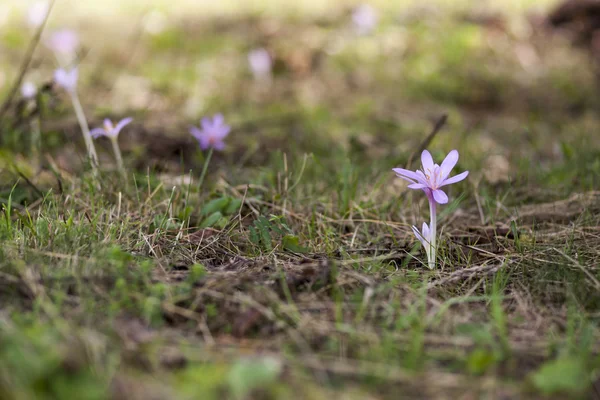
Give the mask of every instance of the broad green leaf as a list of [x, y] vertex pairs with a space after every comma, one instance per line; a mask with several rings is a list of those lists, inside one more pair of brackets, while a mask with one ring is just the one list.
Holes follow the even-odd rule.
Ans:
[[297, 236], [293, 235], [287, 235], [283, 237], [282, 242], [283, 249], [286, 250], [293, 252], [300, 253], [304, 253], [308, 252], [308, 249], [304, 247], [299, 244], [299, 239]]
[[200, 225], [200, 228], [205, 228], [214, 226], [216, 223], [220, 221], [223, 216], [222, 213], [218, 211], [211, 214], [206, 218], [204, 219]]
[[546, 395], [561, 393], [566, 394], [581, 394], [585, 392], [591, 384], [585, 364], [583, 360], [573, 357], [562, 357], [546, 363], [536, 372], [532, 376], [532, 381], [535, 387]]
[[479, 375], [484, 373], [495, 363], [496, 359], [495, 355], [490, 351], [485, 349], [476, 349], [469, 354], [467, 361], [467, 367], [470, 373], [475, 375]]
[[271, 358], [263, 358], [261, 359], [248, 359], [238, 360], [229, 371], [228, 378], [229, 387], [232, 394], [235, 399], [245, 399], [253, 390], [266, 387], [276, 382], [282, 370], [282, 365], [278, 360]]
[[224, 209], [223, 213], [226, 215], [232, 215], [237, 214], [242, 204], [242, 200], [235, 198], [230, 198], [230, 201], [226, 208]]
[[206, 215], [213, 214], [217, 212], [223, 212], [228, 206], [230, 202], [230, 197], [222, 197], [217, 199], [212, 200], [205, 204], [201, 211], [201, 215]]

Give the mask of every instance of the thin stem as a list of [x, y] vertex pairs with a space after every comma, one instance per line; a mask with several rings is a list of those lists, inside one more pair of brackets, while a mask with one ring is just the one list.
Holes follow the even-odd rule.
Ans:
[[86, 146], [91, 162], [93, 172], [97, 175], [98, 160], [94, 145], [92, 139], [84, 112], [78, 97], [76, 91], [71, 91], [70, 93], [73, 105], [78, 121], [80, 125]]
[[198, 186], [199, 192], [201, 188], [205, 177], [205, 176], [207, 172], [208, 166], [212, 157], [213, 152], [213, 148], [210, 148], [205, 161], [202, 172], [200, 178]]
[[436, 230], [437, 221], [436, 208], [436, 203], [432, 196], [428, 195], [428, 197], [430, 208], [430, 250], [428, 260], [430, 269], [434, 269], [436, 265]]
[[41, 133], [40, 120], [39, 115], [36, 114], [33, 118], [31, 122], [31, 147], [32, 157], [35, 161], [36, 165], [36, 173], [38, 172], [41, 164]]
[[118, 142], [118, 137], [115, 136], [110, 138], [114, 154], [118, 169], [122, 172], [124, 172], [123, 162], [121, 153]]

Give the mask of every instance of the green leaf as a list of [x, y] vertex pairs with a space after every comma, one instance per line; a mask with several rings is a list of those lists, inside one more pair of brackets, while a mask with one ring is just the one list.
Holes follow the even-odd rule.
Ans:
[[272, 239], [269, 231], [270, 225], [269, 221], [263, 216], [260, 216], [258, 220], [254, 223], [257, 227], [263, 247], [266, 251], [272, 250]]
[[276, 382], [282, 370], [282, 366], [280, 362], [273, 358], [264, 358], [260, 359], [246, 359], [237, 361], [230, 370], [228, 376], [228, 382], [231, 393], [235, 399], [245, 399], [254, 389], [264, 388]]
[[583, 394], [589, 387], [590, 381], [584, 361], [574, 357], [562, 357], [546, 363], [536, 372], [532, 376], [532, 381], [535, 387], [546, 395], [561, 393], [568, 394]]
[[200, 224], [200, 228], [204, 228], [211, 227], [221, 220], [222, 216], [223, 217], [222, 213], [217, 211], [213, 213], [203, 220], [204, 221]]
[[492, 366], [495, 363], [496, 359], [495, 355], [491, 351], [483, 349], [476, 349], [470, 353], [467, 360], [467, 365], [468, 371], [472, 374], [476, 375], [480, 375], [486, 372], [488, 368]]
[[277, 220], [275, 222], [271, 224], [271, 229], [276, 233], [280, 235], [284, 235], [285, 233], [279, 225]]
[[227, 208], [229, 204], [231, 199], [228, 197], [222, 197], [217, 199], [212, 200], [205, 204], [201, 211], [201, 215], [206, 215], [213, 214], [217, 212], [223, 212]]
[[250, 240], [255, 246], [259, 246], [260, 244], [260, 239], [258, 235], [257, 230], [252, 226], [249, 227], [250, 233], [250, 237], [249, 235]]
[[191, 215], [194, 210], [195, 209], [191, 206], [187, 206], [179, 213], [178, 218], [181, 220], [186, 221]]
[[195, 263], [197, 264], [193, 264], [190, 268], [190, 272], [188, 276], [188, 280], [192, 282], [194, 282], [204, 277], [207, 273], [205, 266], [202, 264]]
[[297, 236], [293, 235], [287, 235], [283, 237], [282, 242], [283, 249], [286, 250], [297, 253], [304, 253], [308, 252], [308, 249], [304, 247], [299, 244], [299, 239]]
[[237, 214], [239, 211], [242, 205], [242, 200], [235, 198], [230, 198], [230, 202], [229, 203], [223, 212], [226, 215], [230, 215]]
[[573, 146], [566, 142], [563, 141], [560, 143], [562, 152], [566, 160], [572, 160], [576, 152], [575, 151], [573, 147]]

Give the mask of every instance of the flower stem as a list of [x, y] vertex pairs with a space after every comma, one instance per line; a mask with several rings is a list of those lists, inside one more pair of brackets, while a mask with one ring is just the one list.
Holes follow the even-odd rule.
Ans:
[[432, 196], [428, 196], [429, 203], [430, 207], [430, 250], [428, 254], [429, 269], [434, 269], [436, 265], [436, 249], [437, 251], [436, 244], [437, 240], [436, 239], [436, 228], [437, 222], [436, 207], [436, 203]]
[[212, 157], [213, 152], [213, 148], [210, 148], [206, 157], [202, 172], [199, 181], [198, 188], [199, 192], [201, 188], [206, 174], [207, 172], [208, 166]]
[[117, 166], [120, 172], [124, 172], [124, 168], [123, 163], [121, 152], [119, 146], [117, 137], [111, 137], [111, 142]]
[[85, 143], [91, 163], [94, 175], [97, 175], [98, 160], [94, 145], [92, 139], [84, 112], [76, 92], [70, 92], [71, 98], [73, 105], [79, 124], [81, 128]]
[[31, 149], [32, 157], [35, 161], [36, 165], [36, 174], [39, 170], [41, 165], [41, 133], [40, 120], [39, 115], [35, 115], [31, 122]]

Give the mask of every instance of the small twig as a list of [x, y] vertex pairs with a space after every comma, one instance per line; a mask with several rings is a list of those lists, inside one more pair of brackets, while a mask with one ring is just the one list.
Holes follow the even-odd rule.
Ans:
[[575, 259], [569, 256], [563, 252], [556, 248], [553, 248], [553, 250], [560, 254], [569, 261], [576, 267], [580, 269], [589, 279], [593, 285], [596, 289], [596, 290], [600, 290], [600, 282], [582, 265]]
[[27, 51], [20, 68], [20, 71], [4, 102], [0, 108], [0, 121], [3, 120], [4, 116], [10, 107], [15, 96], [18, 91], [27, 72], [35, 51], [40, 40], [48, 19], [52, 10], [55, 0], [51, 0], [44, 20], [37, 30], [30, 42]]
[[17, 173], [26, 183], [29, 186], [34, 190], [39, 197], [44, 197], [44, 193], [29, 179], [15, 164], [15, 168]]
[[429, 145], [437, 134], [443, 127], [447, 121], [447, 114], [443, 114], [435, 123], [431, 132], [420, 144], [418, 148], [411, 154], [408, 160], [406, 169], [409, 169], [415, 157], [424, 151]]
[[493, 258], [494, 258], [500, 262], [504, 262], [505, 258], [499, 255], [489, 251], [470, 245], [465, 244], [455, 240], [449, 239], [450, 242], [457, 245], [470, 249], [482, 254], [485, 254]]
[[501, 268], [507, 264], [503, 263], [500, 263], [498, 264], [485, 264], [477, 266], [461, 269], [454, 272], [448, 276], [444, 278], [434, 281], [430, 282], [427, 286], [428, 290], [438, 286], [444, 285], [449, 283], [458, 281], [464, 279], [470, 279], [476, 276], [485, 276], [493, 274]]

